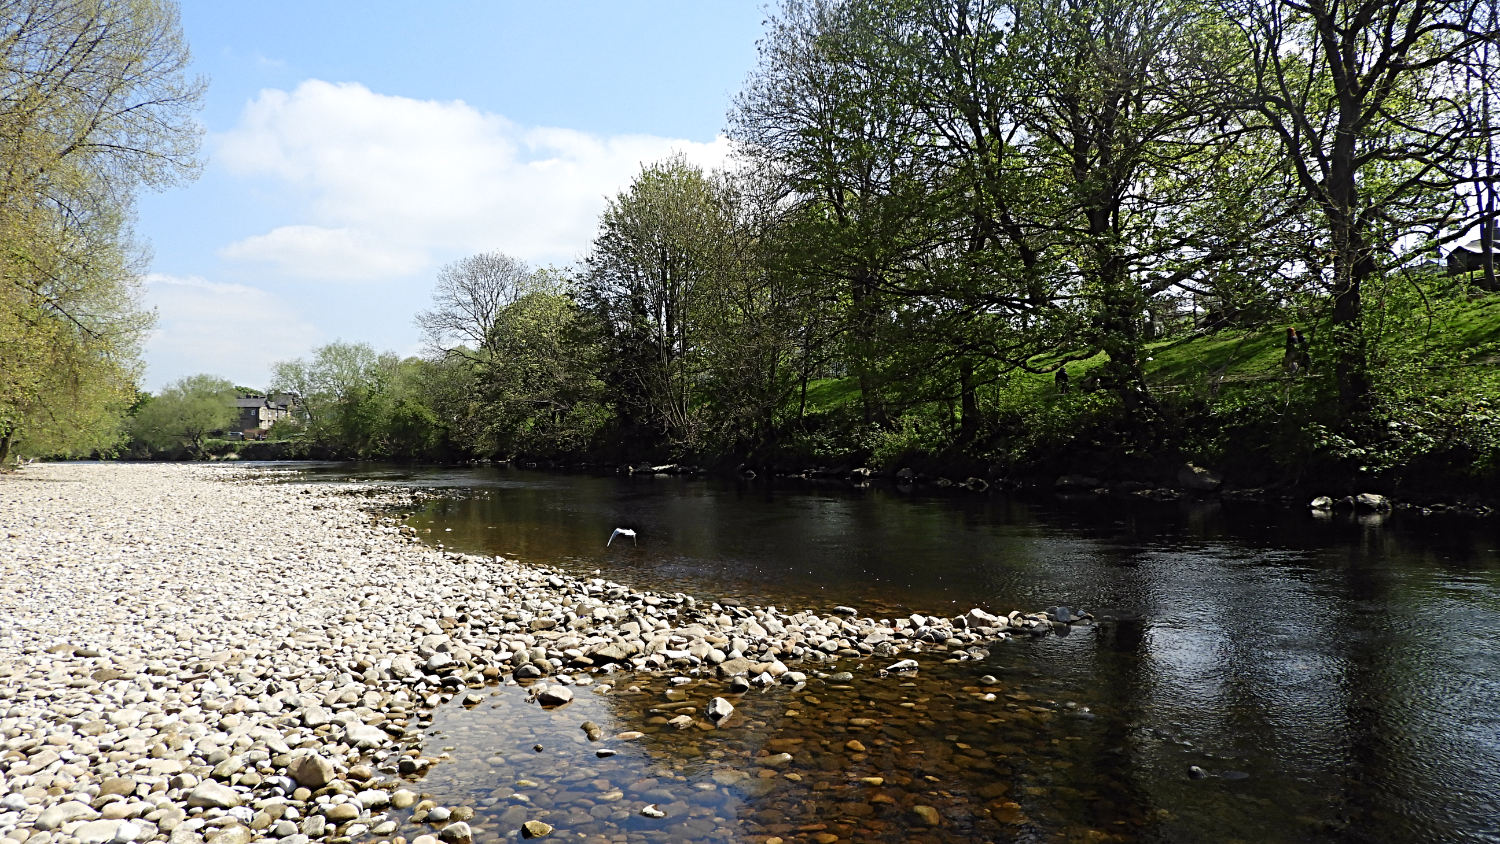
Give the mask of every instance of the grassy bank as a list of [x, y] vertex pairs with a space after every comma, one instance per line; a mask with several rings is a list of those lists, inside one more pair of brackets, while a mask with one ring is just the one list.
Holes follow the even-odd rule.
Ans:
[[1194, 332], [1148, 344], [1144, 369], [1150, 404], [1130, 407], [1098, 381], [1107, 359], [1102, 355], [1066, 363], [1070, 388], [1060, 390], [1051, 371], [1060, 364], [1056, 359], [1033, 359], [1034, 372], [1015, 371], [992, 379], [977, 392], [979, 423], [965, 440], [955, 400], [926, 401], [895, 408], [885, 429], [860, 426], [863, 411], [857, 378], [828, 379], [809, 384], [801, 434], [790, 438], [782, 462], [863, 463], [893, 472], [907, 467], [933, 475], [1047, 483], [1063, 474], [1083, 474], [1103, 480], [1171, 484], [1185, 461], [1211, 467], [1224, 476], [1226, 484], [1243, 488], [1324, 489], [1332, 494], [1367, 488], [1417, 497], [1497, 495], [1500, 464], [1500, 296], [1453, 295], [1388, 309], [1384, 323], [1370, 326], [1375, 401], [1367, 417], [1352, 425], [1337, 418], [1335, 385], [1321, 323], [1298, 323], [1311, 338], [1312, 370], [1288, 374], [1283, 365], [1286, 323]]

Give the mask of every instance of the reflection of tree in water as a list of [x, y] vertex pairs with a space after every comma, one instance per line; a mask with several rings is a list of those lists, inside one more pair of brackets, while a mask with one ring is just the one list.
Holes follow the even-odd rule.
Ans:
[[[1476, 733], [1494, 724], [1496, 526], [1397, 513], [1377, 527], [1341, 518], [1317, 523], [1300, 510], [1252, 505], [1161, 505], [1125, 500], [908, 499], [889, 491], [765, 490], [740, 484], [487, 470], [475, 473], [488, 494], [455, 503], [432, 526], [460, 548], [470, 541], [549, 565], [566, 555], [575, 569], [658, 589], [661, 575], [698, 597], [728, 594], [789, 608], [850, 602], [877, 616], [948, 606], [949, 599], [997, 610], [1071, 601], [1118, 619], [1059, 638], [997, 646], [985, 663], [941, 667], [926, 657], [915, 690], [890, 679], [844, 691], [778, 689], [735, 700], [747, 725], [714, 732], [663, 726], [609, 760], [594, 760], [577, 725], [592, 718], [613, 734], [673, 711], [660, 679], [631, 680], [646, 692], [611, 699], [580, 691], [576, 704], [550, 715], [519, 703], [503, 711], [507, 724], [472, 736], [477, 747], [506, 746], [506, 766], [473, 768], [477, 784], [452, 791], [485, 799], [529, 775], [553, 811], [636, 837], [721, 817], [737, 837], [773, 835], [801, 843], [820, 833], [864, 839], [1004, 840], [1040, 832], [1191, 838], [1252, 826], [1282, 840], [1335, 840], [1372, 828], [1392, 842], [1415, 830], [1444, 838], [1485, 827], [1483, 805], [1462, 783], [1500, 766], [1491, 738]], [[638, 815], [648, 798], [626, 788], [651, 777], [688, 810], [656, 822]], [[641, 551], [603, 557], [603, 542], [624, 514], [644, 517]], [[984, 704], [963, 689], [985, 672], [1000, 676], [999, 701]], [[464, 766], [457, 753], [424, 781], [431, 791]], [[587, 784], [602, 778], [623, 794], [613, 805], [599, 802]], [[932, 831], [911, 808], [938, 808], [944, 825]], [[630, 801], [638, 810], [615, 821], [592, 814]], [[793, 755], [783, 768], [767, 768], [760, 753]], [[774, 770], [774, 790], [761, 796], [758, 769]], [[516, 802], [507, 796], [480, 814], [493, 819]], [[576, 748], [582, 758], [548, 759], [554, 747]], [[866, 744], [863, 761], [842, 746], [853, 738]], [[1091, 708], [1092, 720], [1065, 708], [1069, 700]], [[1187, 765], [1200, 765], [1210, 777], [1189, 780]], [[861, 717], [880, 725], [864, 728], [836, 720]], [[710, 695], [687, 687], [695, 707]]]

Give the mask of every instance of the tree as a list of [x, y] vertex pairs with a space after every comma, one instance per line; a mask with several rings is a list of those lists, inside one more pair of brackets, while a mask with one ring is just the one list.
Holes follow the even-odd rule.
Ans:
[[716, 339], [704, 333], [705, 308], [714, 289], [742, 270], [741, 238], [729, 192], [723, 182], [678, 156], [645, 167], [628, 189], [607, 202], [580, 284], [580, 299], [603, 335], [602, 343], [609, 366], [605, 379], [617, 393], [626, 422], [650, 429], [676, 447], [692, 451], [704, 435], [702, 409], [706, 346]]
[[1369, 409], [1372, 385], [1365, 320], [1366, 286], [1384, 272], [1400, 266], [1448, 232], [1468, 230], [1478, 209], [1470, 208], [1460, 188], [1476, 183], [1474, 159], [1495, 130], [1462, 96], [1462, 65], [1475, 57], [1475, 47], [1498, 36], [1488, 27], [1493, 0], [1354, 0], [1329, 4], [1326, 0], [1224, 0], [1224, 13], [1242, 32], [1243, 58], [1223, 75], [1227, 98], [1252, 116], [1247, 125], [1277, 139], [1286, 168], [1285, 202], [1311, 211], [1297, 218], [1305, 227], [1305, 249], [1291, 260], [1303, 260], [1331, 298], [1332, 350], [1342, 416], [1355, 419]]
[[760, 64], [736, 100], [729, 116], [729, 133], [741, 146], [741, 155], [770, 182], [778, 183], [790, 207], [779, 225], [797, 228], [781, 251], [782, 265], [821, 290], [826, 316], [839, 324], [844, 345], [843, 356], [859, 380], [862, 410], [866, 423], [887, 420], [881, 361], [892, 305], [883, 294], [893, 272], [927, 244], [919, 222], [925, 206], [926, 180], [913, 172], [913, 111], [893, 95], [892, 67], [871, 54], [881, 52], [872, 32], [872, 21], [884, 14], [872, 4], [811, 0], [787, 0], [768, 22], [769, 35], [759, 43]]
[[141, 188], [161, 188], [195, 176], [200, 129], [192, 118], [205, 84], [185, 77], [189, 54], [181, 35], [176, 4], [159, 0], [14, 0], [0, 4], [0, 245], [0, 359], [0, 457], [17, 441], [32, 453], [66, 453], [109, 445], [117, 437], [119, 412], [130, 403], [138, 370], [138, 348], [151, 317], [138, 306], [139, 253], [131, 242], [129, 224], [135, 193]]
[[390, 354], [380, 355], [368, 344], [336, 341], [314, 349], [311, 360], [296, 359], [273, 364], [272, 391], [294, 393], [299, 397], [298, 407], [309, 438], [338, 452], [357, 456], [366, 451], [378, 428], [379, 402], [400, 359]]
[[134, 438], [156, 449], [165, 451], [185, 446], [196, 456], [203, 457], [205, 440], [209, 434], [231, 428], [238, 416], [235, 387], [232, 382], [216, 376], [200, 374], [183, 377], [169, 385], [150, 401], [142, 406], [128, 425]]
[[492, 327], [503, 310], [532, 292], [559, 293], [562, 287], [558, 274], [551, 270], [534, 270], [522, 261], [500, 252], [489, 252], [466, 257], [441, 267], [434, 291], [432, 307], [419, 313], [416, 320], [430, 352], [440, 357], [463, 356], [475, 361], [494, 356]]
[[605, 367], [598, 348], [583, 325], [579, 307], [571, 297], [555, 292], [534, 291], [523, 296], [499, 312], [490, 332], [494, 357], [486, 363], [478, 389], [481, 398], [489, 451], [545, 455], [577, 453], [592, 445], [596, 434], [607, 424], [614, 411], [598, 373]]

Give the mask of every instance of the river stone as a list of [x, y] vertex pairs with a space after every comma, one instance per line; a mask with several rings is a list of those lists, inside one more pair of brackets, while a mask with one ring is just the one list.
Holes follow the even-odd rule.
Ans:
[[573, 700], [573, 692], [566, 686], [547, 686], [538, 694], [537, 699], [542, 706], [559, 706]]
[[1222, 484], [1222, 476], [1212, 470], [1197, 466], [1189, 461], [1181, 467], [1177, 474], [1178, 485], [1185, 490], [1204, 492], [1212, 492]]
[[922, 805], [917, 805], [912, 807], [911, 811], [929, 826], [935, 827], [940, 825], [941, 821], [941, 817], [938, 811], [933, 807]]
[[108, 777], [101, 782], [98, 796], [113, 795], [129, 795], [135, 792], [137, 785], [134, 779], [127, 777]]
[[726, 718], [734, 712], [734, 706], [722, 697], [715, 697], [708, 704], [705, 709], [705, 714], [711, 719], [716, 722], [720, 721]]
[[56, 829], [65, 823], [77, 820], [92, 820], [98, 817], [98, 813], [86, 804], [75, 801], [70, 801], [57, 804], [46, 809], [41, 812], [35, 824], [38, 829], [45, 831], [50, 831]]
[[312, 729], [329, 724], [331, 721], [331, 717], [327, 710], [320, 706], [312, 705], [304, 708], [301, 713], [301, 719], [304, 725], [310, 729]]
[[753, 665], [749, 660], [742, 657], [736, 657], [738, 658], [728, 659], [718, 665], [716, 669], [719, 677], [730, 677], [744, 675], [750, 672]]
[[236, 824], [222, 828], [217, 832], [206, 839], [209, 844], [248, 844], [254, 839], [254, 832], [247, 827]]
[[382, 730], [377, 727], [359, 723], [351, 723], [346, 728], [346, 740], [358, 748], [363, 749], [377, 749], [389, 742], [389, 736]]
[[409, 808], [417, 802], [417, 796], [414, 792], [404, 789], [400, 789], [393, 793], [390, 801], [392, 806], [397, 809], [404, 809]]
[[327, 820], [321, 815], [314, 814], [305, 818], [301, 826], [301, 833], [313, 839], [324, 837], [327, 833]]
[[451, 823], [442, 829], [438, 835], [440, 840], [449, 844], [470, 844], [473, 838], [472, 831], [466, 822], [459, 821]]
[[118, 819], [105, 819], [86, 822], [75, 828], [71, 834], [83, 844], [105, 844], [112, 841], [120, 827], [125, 821]]
[[428, 810], [426, 821], [434, 824], [446, 822], [451, 818], [451, 812], [447, 807], [437, 806]]
[[1006, 626], [1005, 619], [987, 613], [977, 608], [972, 609], [962, 617], [970, 627], [1002, 627]]
[[617, 643], [612, 643], [604, 645], [590, 654], [596, 663], [605, 662], [623, 662], [629, 657], [630, 651], [624, 646]]
[[228, 786], [207, 779], [194, 788], [188, 797], [188, 806], [193, 807], [228, 809], [236, 807], [242, 803], [238, 794]]
[[603, 730], [599, 725], [591, 721], [586, 721], [580, 726], [587, 738], [591, 741], [600, 741], [603, 737]]
[[299, 785], [314, 790], [321, 789], [334, 779], [335, 771], [333, 763], [321, 755], [311, 754], [294, 759], [292, 763], [288, 768], [288, 775]]
[[1356, 509], [1363, 512], [1383, 512], [1392, 509], [1389, 499], [1382, 495], [1370, 493], [1363, 493], [1356, 496], [1354, 501]]
[[543, 837], [549, 834], [553, 831], [553, 827], [541, 821], [535, 820], [528, 820], [522, 826], [522, 833], [525, 838], [536, 838]]
[[324, 814], [327, 819], [336, 824], [352, 821], [359, 817], [361, 811], [358, 803], [346, 802], [328, 807]]

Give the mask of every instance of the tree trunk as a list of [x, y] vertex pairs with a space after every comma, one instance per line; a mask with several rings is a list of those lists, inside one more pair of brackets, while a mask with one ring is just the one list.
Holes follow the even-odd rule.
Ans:
[[1347, 420], [1358, 416], [1368, 409], [1372, 384], [1369, 371], [1362, 321], [1362, 290], [1364, 282], [1376, 272], [1375, 262], [1359, 236], [1346, 228], [1340, 245], [1336, 243], [1334, 298], [1332, 317], [1332, 343], [1341, 417]]
[[[1349, 420], [1361, 415], [1368, 407], [1371, 384], [1362, 319], [1362, 294], [1364, 282], [1376, 273], [1376, 263], [1359, 229], [1359, 190], [1355, 173], [1356, 149], [1353, 130], [1345, 130], [1336, 135], [1330, 159], [1328, 197], [1324, 212], [1329, 217], [1334, 275], [1332, 291], [1334, 297], [1331, 324], [1331, 340], [1341, 419]], [[1353, 118], [1346, 107], [1340, 119], [1346, 126]]]
[[870, 273], [860, 270], [852, 278], [851, 296], [854, 305], [855, 363], [860, 387], [864, 422], [885, 425], [887, 421], [876, 378], [871, 363], [874, 357], [875, 339], [875, 318], [868, 300], [875, 283]]
[[960, 442], [967, 443], [972, 441], [978, 430], [979, 418], [974, 381], [974, 368], [971, 359], [964, 358], [959, 364], [961, 403], [960, 430]]

